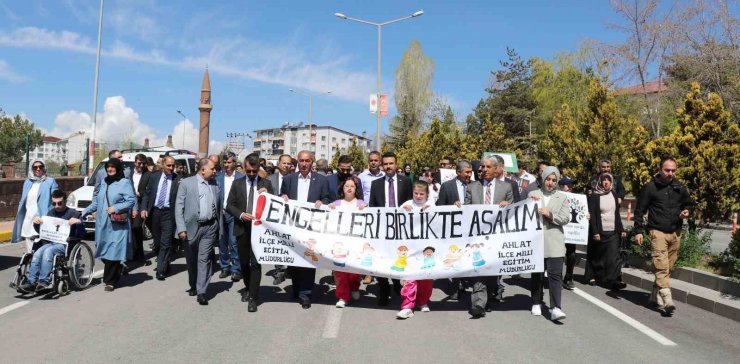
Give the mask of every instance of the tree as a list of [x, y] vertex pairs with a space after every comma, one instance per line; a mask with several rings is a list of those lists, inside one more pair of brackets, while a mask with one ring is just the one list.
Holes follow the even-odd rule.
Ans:
[[462, 158], [471, 161], [476, 160], [480, 160], [483, 152], [498, 152], [517, 151], [514, 146], [514, 141], [506, 136], [506, 128], [504, 124], [500, 122], [496, 122], [490, 118], [486, 118], [482, 125], [482, 132], [477, 134], [465, 134], [461, 141], [458, 155]]
[[427, 114], [432, 98], [431, 83], [435, 68], [434, 60], [424, 55], [423, 51], [419, 42], [414, 40], [405, 52], [395, 74], [395, 87], [394, 98], [398, 114], [390, 121], [390, 129], [389, 144], [395, 149], [401, 148], [411, 139], [417, 136], [422, 130], [424, 118]]
[[420, 173], [424, 167], [433, 167], [433, 163], [447, 156], [457, 156], [460, 151], [460, 145], [462, 141], [462, 135], [454, 120], [454, 116], [450, 108], [445, 113], [445, 119], [433, 118], [428, 128], [417, 137], [407, 143], [406, 147], [398, 150], [398, 158], [403, 164], [410, 163], [412, 170], [416, 173]]
[[704, 100], [698, 83], [693, 83], [691, 92], [687, 95], [683, 107], [676, 111], [678, 126], [670, 135], [651, 141], [646, 148], [646, 156], [650, 158], [648, 165], [657, 166], [661, 157], [667, 155], [676, 157], [679, 166], [677, 176], [687, 187], [696, 204], [696, 217], [704, 221], [726, 219], [734, 211], [740, 210], [740, 127], [730, 119], [730, 114], [724, 107], [723, 101], [717, 93], [710, 93]]
[[[19, 163], [25, 156], [26, 150], [32, 150], [41, 145], [42, 145], [44, 135], [40, 130], [35, 128], [34, 123], [24, 118], [20, 115], [16, 115], [12, 117], [6, 115], [2, 109], [0, 109], [0, 162], [7, 163], [5, 162]], [[26, 144], [26, 137], [28, 137], [28, 147]]]
[[337, 169], [339, 159], [342, 154], [338, 142], [335, 146], [335, 151], [329, 164], [329, 168], [333, 170]]
[[353, 158], [353, 167], [356, 172], [362, 172], [367, 166], [367, 157], [362, 147], [357, 144], [357, 140], [356, 136], [351, 138], [351, 143], [346, 152], [346, 154]]

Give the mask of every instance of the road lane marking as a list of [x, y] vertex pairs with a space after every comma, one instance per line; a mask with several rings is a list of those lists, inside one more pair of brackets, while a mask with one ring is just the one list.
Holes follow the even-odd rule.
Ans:
[[342, 312], [346, 309], [337, 308], [333, 306], [328, 306], [329, 311], [325, 323], [322, 337], [326, 339], [330, 339], [337, 338], [341, 323]]
[[24, 306], [31, 303], [31, 301], [20, 301], [13, 304], [7, 306], [1, 309], [0, 310], [0, 315], [2, 315]]
[[573, 292], [590, 302], [603, 309], [614, 316], [663, 345], [668, 346], [677, 346], [677, 344], [650, 328], [613, 307], [591, 295], [577, 288], [573, 288]]

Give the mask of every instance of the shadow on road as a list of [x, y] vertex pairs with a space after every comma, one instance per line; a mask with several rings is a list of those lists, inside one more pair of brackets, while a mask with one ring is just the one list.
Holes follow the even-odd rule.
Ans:
[[0, 255], [0, 271], [3, 270], [13, 267], [17, 267], [20, 262], [20, 258], [21, 257]]

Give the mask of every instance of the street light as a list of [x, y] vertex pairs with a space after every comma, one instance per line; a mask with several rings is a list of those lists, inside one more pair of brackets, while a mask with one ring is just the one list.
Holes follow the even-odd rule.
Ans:
[[183, 121], [182, 140], [182, 149], [186, 149], [185, 146], [184, 142], [185, 136], [185, 122], [187, 119], [187, 117], [180, 111], [182, 110], [177, 110], [176, 112], [183, 117]]
[[92, 120], [92, 126], [90, 142], [90, 146], [88, 164], [88, 174], [91, 175], [93, 170], [93, 166], [95, 155], [96, 122], [97, 104], [98, 90], [99, 78], [100, 58], [101, 50], [102, 32], [103, 20], [104, 0], [100, 0], [100, 5], [98, 31], [98, 36], [96, 58], [94, 85]]
[[376, 150], [381, 150], [381, 119], [380, 110], [381, 86], [381, 27], [404, 20], [412, 18], [418, 17], [424, 14], [423, 10], [420, 10], [410, 15], [384, 22], [379, 23], [346, 16], [345, 14], [337, 12], [334, 15], [339, 18], [345, 20], [350, 20], [374, 26], [377, 28], [377, 33], [378, 37], [377, 44], [377, 100], [378, 106], [376, 112], [377, 118], [376, 141]]
[[330, 90], [312, 94], [299, 91], [291, 88], [289, 91], [309, 98], [309, 111], [308, 115], [309, 139], [309, 149], [311, 149], [311, 143], [310, 141], [313, 122], [312, 121], [312, 103], [313, 97], [318, 96], [325, 95], [333, 92]]

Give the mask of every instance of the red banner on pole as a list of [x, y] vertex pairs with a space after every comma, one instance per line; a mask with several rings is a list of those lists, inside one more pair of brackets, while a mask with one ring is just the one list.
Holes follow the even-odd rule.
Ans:
[[383, 117], [388, 115], [388, 95], [381, 95], [380, 98], [380, 115]]

